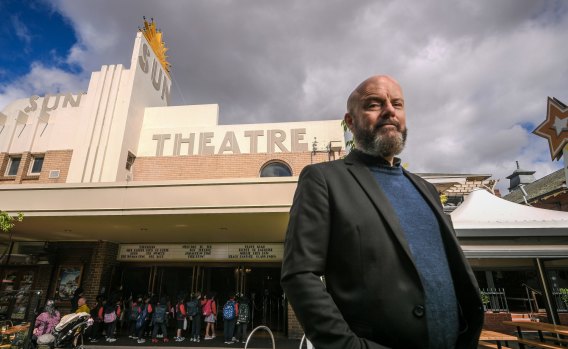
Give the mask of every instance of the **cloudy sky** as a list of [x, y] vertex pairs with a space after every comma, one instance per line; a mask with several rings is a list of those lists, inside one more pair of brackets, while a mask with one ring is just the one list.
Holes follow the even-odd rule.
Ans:
[[551, 162], [546, 140], [532, 134], [533, 129], [545, 119], [547, 95], [568, 102], [568, 2], [528, 0], [399, 0], [395, 1], [293, 0], [281, 1], [259, 0], [189, 0], [180, 1], [106, 0], [1, 0], [0, 7], [4, 20], [0, 25], [0, 111], [13, 99], [54, 92], [85, 91], [90, 74], [104, 64], [128, 64], [137, 28], [142, 25], [142, 16], [153, 17], [163, 32], [168, 47], [174, 82], [172, 94], [174, 104], [219, 103], [221, 124], [257, 123], [311, 120], [338, 119], [343, 118], [346, 97], [357, 84], [371, 74], [388, 74], [398, 79], [405, 91], [409, 132], [407, 148], [401, 156], [414, 172], [434, 172], [487, 173], [500, 180], [500, 188], [508, 188], [507, 176], [512, 172], [518, 159], [522, 168], [536, 170], [537, 179], [561, 167], [563, 162]]

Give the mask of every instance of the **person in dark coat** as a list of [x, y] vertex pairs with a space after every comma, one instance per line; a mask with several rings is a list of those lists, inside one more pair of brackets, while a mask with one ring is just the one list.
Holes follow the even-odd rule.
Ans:
[[404, 95], [398, 82], [387, 76], [373, 76], [359, 85], [350, 95], [344, 120], [353, 134], [356, 148], [343, 159], [306, 166], [302, 171], [293, 201], [285, 242], [281, 278], [281, 284], [292, 307], [308, 338], [316, 348], [335, 349], [433, 348], [440, 349], [476, 349], [483, 322], [483, 310], [477, 283], [459, 245], [449, 216], [444, 215], [436, 187], [401, 167], [401, 160], [395, 157], [403, 150], [407, 133]]
[[70, 301], [71, 305], [71, 313], [75, 313], [75, 312], [78, 308], [78, 302], [79, 298], [83, 297], [84, 293], [84, 291], [82, 287], [78, 287], [74, 292], [73, 296]]

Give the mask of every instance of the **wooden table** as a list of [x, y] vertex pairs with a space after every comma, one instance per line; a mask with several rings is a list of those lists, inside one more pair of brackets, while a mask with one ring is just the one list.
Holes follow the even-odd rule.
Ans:
[[9, 335], [14, 334], [18, 332], [24, 331], [29, 329], [30, 325], [28, 324], [24, 325], [18, 325], [14, 326], [2, 331], [0, 331], [0, 334], [5, 335]]
[[[523, 330], [537, 331], [542, 347], [547, 347], [552, 348], [557, 346], [550, 344], [545, 344], [546, 340], [555, 341], [558, 343], [568, 343], [568, 341], [560, 336], [568, 336], [568, 326], [557, 325], [541, 322], [510, 321], [503, 321], [503, 324], [517, 327], [519, 347], [523, 349], [525, 344], [534, 345], [539, 343], [534, 341], [523, 339]], [[544, 336], [543, 332], [552, 333], [558, 335], [555, 337]], [[566, 347], [558, 347], [562, 349]]]
[[481, 341], [492, 341], [496, 342], [497, 346], [498, 349], [502, 348], [501, 341], [505, 342], [505, 345], [508, 345], [507, 341], [517, 341], [517, 337], [515, 336], [510, 335], [498, 332], [486, 330], [482, 330], [480, 338]]
[[[10, 343], [16, 334], [21, 332], [28, 331], [30, 324], [27, 324], [23, 325], [16, 325], [0, 331], [0, 349], [9, 348], [13, 347]], [[7, 340], [8, 338], [10, 342], [5, 343], [3, 340], [5, 335]]]

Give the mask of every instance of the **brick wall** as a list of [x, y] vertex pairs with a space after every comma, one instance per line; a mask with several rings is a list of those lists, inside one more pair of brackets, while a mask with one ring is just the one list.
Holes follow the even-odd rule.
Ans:
[[[55, 271], [51, 280], [50, 278], [49, 286], [46, 291], [49, 297], [56, 297], [56, 287], [59, 270], [63, 266], [82, 266], [83, 268], [81, 280], [81, 286], [87, 291], [86, 284], [92, 276], [92, 267], [90, 266], [90, 262], [93, 251], [93, 242], [49, 242], [49, 252], [55, 257], [51, 260], [54, 264]], [[62, 315], [70, 313], [70, 301], [66, 300], [67, 301], [56, 301], [57, 306], [61, 312]], [[90, 305], [92, 299], [88, 299]]]
[[[561, 326], [562, 325], [568, 325], [568, 313], [558, 313]], [[550, 323], [546, 314], [540, 313], [536, 316], [538, 318], [540, 322], [545, 322]]]
[[[69, 170], [71, 160], [73, 152], [72, 150], [56, 150], [52, 151], [46, 151], [44, 161], [42, 168], [40, 176], [38, 180], [39, 183], [65, 183]], [[60, 174], [59, 178], [49, 179], [49, 172], [52, 170], [59, 170]]]
[[304, 334], [304, 332], [291, 306], [288, 304], [287, 308], [288, 320], [288, 338], [293, 339], [301, 339]]
[[89, 301], [89, 305], [94, 304], [97, 295], [98, 295], [104, 290], [108, 295], [108, 293], [113, 271], [117, 263], [116, 259], [118, 254], [118, 244], [106, 241], [97, 241], [99, 242], [93, 243], [94, 247], [90, 262], [90, 271], [89, 278], [82, 284], [85, 291], [85, 295]]
[[472, 191], [477, 188], [484, 187], [484, 186], [490, 188], [495, 184], [495, 180], [491, 179], [486, 180], [474, 180], [468, 181], [463, 184], [457, 184], [445, 191], [446, 195], [451, 196], [463, 196], [467, 195]]
[[[50, 242], [48, 250], [51, 255], [50, 264], [42, 264], [31, 266], [10, 266], [10, 269], [35, 271], [35, 278], [32, 289], [41, 291], [39, 302], [40, 306], [44, 306], [47, 299], [55, 299], [58, 308], [62, 315], [69, 314], [71, 305], [69, 300], [62, 301], [56, 299], [56, 289], [59, 271], [62, 266], [82, 266], [83, 270], [80, 287], [82, 287], [89, 306], [93, 306], [97, 295], [105, 288], [105, 295], [109, 294], [109, 288], [114, 268], [117, 263], [116, 259], [118, 252], [118, 244], [104, 241], [97, 242]], [[29, 308], [28, 317], [33, 315]], [[0, 268], [3, 274], [4, 269]]]
[[[38, 183], [65, 183], [71, 161], [73, 150], [54, 150], [43, 153], [33, 153], [27, 152], [16, 154], [0, 153], [0, 184], [15, 184]], [[21, 155], [21, 162], [16, 176], [5, 176], [6, 171], [8, 164], [10, 155]], [[34, 155], [44, 155], [44, 161], [40, 175], [30, 175], [28, 174], [32, 161]], [[49, 172], [52, 170], [59, 170], [60, 174], [59, 178], [49, 179]]]
[[54, 265], [39, 265], [37, 270], [36, 279], [35, 289], [42, 291], [40, 299], [40, 305], [43, 306], [48, 298], [53, 298], [47, 293], [50, 287], [50, 283], [51, 279], [54, 269]]
[[[140, 157], [136, 159], [132, 168], [134, 181], [175, 180], [196, 179], [243, 178], [258, 178], [261, 170], [266, 163], [273, 161], [280, 161], [286, 163], [292, 171], [292, 176], [297, 176], [307, 164], [328, 161], [328, 153], [295, 152], [297, 153], [272, 153], [218, 155], [202, 156], [197, 155], [185, 156]], [[337, 159], [341, 156], [336, 154]]]
[[515, 333], [515, 328], [508, 326], [502, 324], [503, 321], [512, 321], [511, 313], [498, 313], [486, 312], [484, 317], [484, 321], [483, 328], [487, 330], [495, 331], [503, 333]]

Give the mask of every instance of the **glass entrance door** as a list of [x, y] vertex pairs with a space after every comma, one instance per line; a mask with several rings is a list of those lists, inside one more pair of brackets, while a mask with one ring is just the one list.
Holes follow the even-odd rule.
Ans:
[[179, 295], [187, 296], [199, 290], [203, 294], [215, 295], [217, 300], [219, 326], [223, 323], [222, 314], [222, 308], [230, 295], [240, 294], [245, 295], [249, 298], [251, 306], [251, 326], [266, 325], [274, 332], [285, 332], [287, 315], [286, 304], [280, 284], [280, 268], [249, 265], [238, 265], [214, 267], [201, 265], [179, 267], [175, 266], [125, 267], [122, 273], [122, 284], [126, 297], [148, 294], [155, 295], [159, 297], [167, 297], [174, 302]]
[[[285, 332], [287, 315], [286, 310], [286, 305], [282, 290], [280, 286], [280, 268], [276, 267], [259, 267], [242, 265], [231, 267], [211, 267], [206, 269], [205, 274], [205, 293], [216, 295], [219, 313], [222, 313], [222, 307], [225, 303], [230, 295], [238, 294], [248, 296], [251, 306], [251, 328], [260, 325], [266, 325], [274, 332]], [[220, 322], [223, 316], [219, 315]]]

